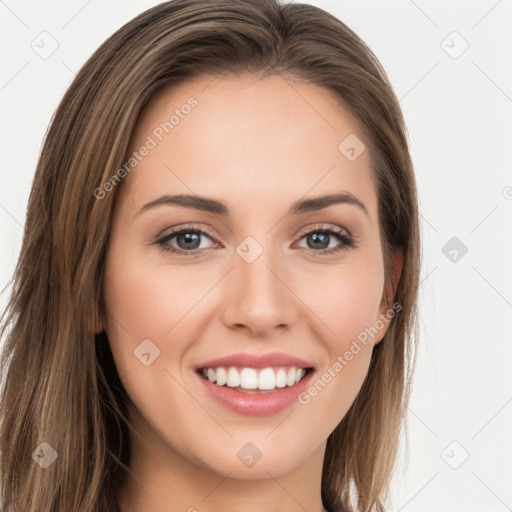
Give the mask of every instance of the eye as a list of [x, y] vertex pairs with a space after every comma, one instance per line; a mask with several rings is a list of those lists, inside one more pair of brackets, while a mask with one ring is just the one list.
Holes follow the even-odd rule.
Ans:
[[[214, 239], [214, 235], [208, 230], [197, 228], [194, 226], [183, 226], [168, 233], [158, 239], [155, 243], [160, 246], [164, 250], [182, 256], [201, 256], [208, 248], [201, 244], [201, 238]], [[340, 228], [331, 226], [319, 225], [302, 235], [301, 240], [305, 238], [309, 249], [314, 253], [320, 253], [320, 255], [325, 255], [335, 253], [357, 247], [355, 240], [345, 231]], [[335, 247], [330, 246], [333, 238], [339, 242]], [[174, 240], [174, 244], [170, 242]]]
[[[357, 247], [354, 239], [345, 231], [337, 227], [320, 225], [311, 230], [310, 230], [301, 237], [301, 240], [305, 238], [308, 248], [313, 248], [314, 252], [318, 252], [322, 254], [331, 254]], [[337, 246], [329, 247], [331, 242], [333, 241], [333, 238], [338, 240], [340, 242]]]
[[[205, 230], [189, 226], [185, 226], [170, 232], [159, 239], [156, 242], [163, 250], [180, 255], [195, 255], [199, 256], [204, 252], [201, 250], [206, 248], [201, 246], [201, 238], [204, 237], [212, 239], [213, 235]], [[177, 248], [169, 242], [174, 239], [176, 239]]]

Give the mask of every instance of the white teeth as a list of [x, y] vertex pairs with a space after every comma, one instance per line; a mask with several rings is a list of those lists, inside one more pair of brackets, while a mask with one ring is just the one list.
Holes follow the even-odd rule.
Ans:
[[241, 371], [234, 367], [219, 367], [215, 368], [203, 368], [202, 373], [209, 381], [221, 386], [226, 385], [233, 388], [240, 387], [243, 389], [253, 390], [257, 389], [262, 390], [272, 390], [276, 388], [283, 388], [287, 386], [292, 386], [299, 382], [306, 374], [306, 370], [302, 368], [290, 367], [282, 367], [276, 368], [268, 367], [260, 370], [248, 367], [241, 368]]
[[276, 374], [275, 383], [276, 381], [276, 387], [281, 388], [285, 387], [287, 384], [287, 374], [285, 370], [280, 368]]
[[243, 368], [240, 374], [240, 386], [245, 389], [258, 389], [258, 376], [255, 369], [250, 368]]
[[234, 368], [229, 368], [227, 372], [227, 386], [230, 387], [236, 387], [240, 386], [241, 382], [240, 381], [240, 375], [238, 371]]
[[221, 386], [226, 384], [227, 380], [227, 373], [225, 369], [221, 367], [216, 369], [216, 383]]
[[276, 376], [272, 368], [266, 368], [261, 370], [258, 378], [258, 388], [264, 390], [270, 390], [276, 388]]
[[293, 366], [289, 371], [287, 375], [287, 385], [290, 386], [294, 385], [295, 384], [296, 370]]

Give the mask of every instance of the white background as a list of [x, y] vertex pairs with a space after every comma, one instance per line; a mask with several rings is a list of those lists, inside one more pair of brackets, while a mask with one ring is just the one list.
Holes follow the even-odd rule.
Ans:
[[[421, 341], [414, 390], [408, 416], [409, 428], [408, 456], [402, 448], [390, 510], [410, 512], [431, 511], [512, 511], [512, 343], [512, 156], [512, 0], [468, 1], [390, 1], [368, 2], [316, 0], [309, 2], [334, 14], [364, 39], [381, 61], [392, 82], [405, 115], [418, 182], [424, 248], [421, 293]], [[43, 137], [56, 107], [75, 74], [99, 45], [119, 27], [158, 1], [103, 1], [27, 2], [8, 0], [0, 2], [1, 73], [0, 78], [0, 287], [4, 288], [12, 274], [21, 244], [27, 201]], [[59, 43], [56, 51], [45, 60], [30, 47], [45, 30]], [[443, 248], [452, 237], [459, 239], [456, 260], [453, 246]], [[9, 288], [0, 298], [0, 307], [4, 309]], [[467, 253], [462, 255], [460, 244], [467, 246]], [[470, 46], [459, 56], [465, 41]]]

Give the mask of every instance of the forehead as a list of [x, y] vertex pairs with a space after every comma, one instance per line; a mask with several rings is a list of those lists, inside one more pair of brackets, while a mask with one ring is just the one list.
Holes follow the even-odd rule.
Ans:
[[276, 76], [261, 78], [246, 76], [242, 78], [200, 77], [161, 91], [150, 102], [140, 117], [131, 141], [127, 158], [145, 146], [151, 147], [124, 180], [123, 187], [137, 207], [163, 193], [182, 193], [229, 199], [234, 209], [254, 208], [257, 202], [263, 211], [279, 202], [291, 203], [300, 198], [345, 190], [364, 201], [372, 217], [376, 215], [376, 198], [368, 151], [356, 121], [345, 111], [332, 93], [325, 89], [293, 79]]

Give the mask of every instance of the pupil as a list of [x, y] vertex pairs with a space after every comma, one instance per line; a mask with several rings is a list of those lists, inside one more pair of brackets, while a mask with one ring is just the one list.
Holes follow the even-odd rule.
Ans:
[[[187, 245], [184, 247], [188, 249], [193, 249], [197, 248], [200, 244], [198, 243], [199, 241], [199, 235], [196, 233], [186, 233], [178, 235], [177, 240], [179, 246], [179, 240], [184, 240]], [[190, 244], [191, 242], [193, 246], [191, 248]]]
[[319, 244], [316, 242], [320, 242], [320, 245], [325, 244], [326, 244], [325, 247], [321, 247], [323, 248], [327, 248], [328, 246], [328, 239], [329, 235], [326, 233], [314, 233], [309, 236], [313, 239], [314, 243], [313, 247], [319, 247]]

